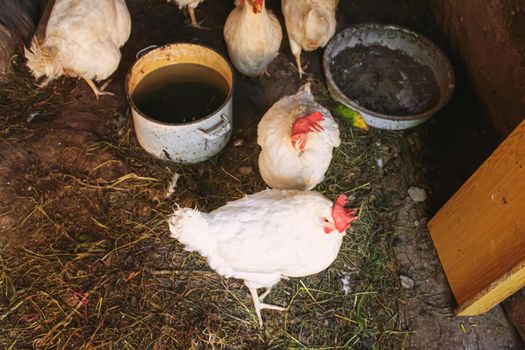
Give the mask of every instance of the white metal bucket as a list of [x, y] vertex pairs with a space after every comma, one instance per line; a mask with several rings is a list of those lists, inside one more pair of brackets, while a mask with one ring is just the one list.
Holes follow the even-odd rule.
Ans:
[[[160, 158], [182, 163], [194, 163], [206, 160], [220, 152], [228, 142], [231, 136], [232, 122], [232, 94], [234, 85], [232, 68], [226, 59], [214, 50], [200, 45], [183, 43], [176, 43], [160, 47], [148, 52], [138, 59], [129, 71], [126, 81], [126, 93], [131, 109], [135, 131], [139, 144], [148, 152]], [[156, 70], [163, 67], [182, 63], [198, 64], [212, 69], [221, 75], [228, 83], [229, 89], [227, 96], [223, 104], [213, 113], [205, 117], [192, 122], [180, 124], [163, 122], [150, 118], [139, 110], [133, 100], [133, 94], [138, 85], [147, 75]], [[174, 114], [176, 111], [176, 106], [174, 106]]]

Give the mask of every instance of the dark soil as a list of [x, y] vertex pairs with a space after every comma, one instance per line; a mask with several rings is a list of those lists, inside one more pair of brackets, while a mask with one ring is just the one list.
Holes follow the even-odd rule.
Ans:
[[397, 116], [417, 114], [430, 108], [439, 101], [439, 89], [431, 68], [421, 64], [405, 53], [399, 50], [394, 50], [378, 45], [356, 45], [355, 47], [347, 48], [339, 53], [331, 62], [336, 84], [350, 98], [367, 109], [384, 114]]

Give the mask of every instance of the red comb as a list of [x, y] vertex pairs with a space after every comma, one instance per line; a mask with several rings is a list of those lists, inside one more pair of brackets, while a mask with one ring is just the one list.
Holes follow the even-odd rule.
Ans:
[[325, 129], [318, 123], [324, 119], [323, 115], [319, 112], [315, 112], [311, 114], [297, 119], [296, 119], [293, 125], [292, 130], [292, 137], [296, 135], [315, 131], [317, 132]]
[[332, 208], [332, 215], [336, 229], [341, 233], [344, 232], [357, 217], [353, 216], [354, 210], [350, 208], [345, 208], [345, 205], [348, 203], [347, 198], [343, 193], [337, 199]]
[[262, 11], [263, 5], [263, 0], [255, 0], [254, 3], [253, 7], [253, 11], [254, 13], [258, 13]]

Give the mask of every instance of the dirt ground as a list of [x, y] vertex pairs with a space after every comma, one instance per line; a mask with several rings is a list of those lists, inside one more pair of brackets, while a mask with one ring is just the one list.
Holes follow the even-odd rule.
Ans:
[[[264, 311], [265, 328], [259, 330], [249, 295], [240, 281], [220, 278], [198, 254], [185, 252], [177, 241], [170, 239], [166, 219], [175, 204], [193, 206], [206, 211], [265, 187], [257, 169], [256, 127], [261, 116], [279, 97], [294, 93], [305, 80], [311, 81], [318, 101], [334, 109], [323, 83], [320, 52], [306, 53], [303, 60], [310, 63], [307, 77], [301, 82], [291, 64], [292, 58], [285, 38], [278, 58], [270, 65], [270, 76], [255, 80], [237, 76], [234, 100], [234, 128], [232, 140], [242, 140], [240, 147], [231, 143], [216, 157], [201, 164], [181, 166], [154, 159], [137, 146], [122, 84], [136, 53], [144, 47], [178, 41], [203, 43], [226, 54], [221, 28], [231, 8], [231, 1], [207, 1], [198, 8], [197, 15], [211, 31], [198, 31], [187, 26], [187, 19], [176, 7], [159, 0], [127, 0], [133, 21], [132, 37], [123, 49], [123, 60], [107, 89], [117, 93], [117, 98], [105, 97], [97, 102], [85, 82], [62, 78], [44, 89], [35, 88], [20, 58], [16, 60], [9, 82], [0, 84], [0, 228], [0, 348], [11, 349], [345, 349], [519, 349], [519, 341], [498, 307], [481, 317], [457, 318], [453, 316], [454, 303], [425, 225], [434, 205], [447, 196], [439, 177], [447, 156], [435, 134], [451, 128], [450, 117], [473, 112], [463, 100], [472, 101], [466, 81], [457, 82], [459, 94], [446, 109], [429, 124], [408, 132], [360, 131], [340, 120], [343, 142], [324, 181], [317, 189], [332, 199], [342, 191], [350, 197], [352, 205], [360, 209], [359, 220], [345, 240], [336, 263], [318, 275], [281, 282], [269, 296], [270, 302], [289, 307], [286, 313]], [[373, 20], [405, 25], [418, 30], [445, 46], [422, 4], [414, 0], [386, 1], [342, 0], [338, 17], [338, 31], [351, 23]], [[425, 189], [430, 200], [416, 204], [406, 193], [411, 185]], [[175, 173], [182, 174], [173, 194], [167, 197], [167, 188]], [[268, 5], [281, 17], [277, 1], [269, 0]]]

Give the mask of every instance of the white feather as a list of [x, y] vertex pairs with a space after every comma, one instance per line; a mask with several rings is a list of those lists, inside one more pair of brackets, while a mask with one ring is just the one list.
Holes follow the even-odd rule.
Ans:
[[103, 80], [107, 78], [117, 69], [121, 56], [120, 49], [125, 43], [129, 37], [131, 28], [131, 19], [124, 0], [56, 0], [47, 25], [45, 39], [41, 44], [33, 40], [30, 50], [26, 50], [27, 65], [37, 79], [46, 76], [46, 82], [64, 74], [94, 80]]
[[281, 3], [283, 13], [290, 42], [306, 51], [311, 51], [325, 46], [330, 38], [334, 35], [336, 28], [336, 18], [335, 14], [337, 5], [339, 0], [282, 0]]
[[173, 237], [178, 239], [189, 250], [195, 250], [207, 258], [211, 267], [220, 274], [226, 277], [233, 277], [245, 280], [246, 284], [254, 288], [271, 287], [280, 280], [282, 276], [299, 277], [317, 273], [328, 267], [336, 258], [341, 244], [343, 235], [337, 231], [327, 234], [323, 231], [324, 218], [331, 220], [331, 202], [317, 192], [266, 190], [232, 202], [207, 214], [197, 212], [188, 208], [176, 210], [169, 220], [170, 228]]
[[245, 4], [246, 5], [236, 7], [229, 15], [224, 26], [224, 36], [227, 46], [229, 55], [233, 64], [238, 71], [247, 76], [254, 77], [259, 76], [266, 70], [268, 66], [278, 54], [282, 39], [282, 30], [279, 22], [275, 15], [264, 7], [260, 13], [253, 13], [251, 5]]
[[[258, 126], [258, 137], [257, 141], [262, 150], [259, 156], [259, 167], [261, 175], [266, 183], [271, 187], [277, 189], [295, 189], [308, 190], [313, 188], [322, 181], [332, 159], [332, 149], [340, 145], [339, 129], [337, 124], [329, 111], [315, 101], [310, 89], [310, 85], [306, 84], [294, 95], [285, 97], [276, 102], [263, 116]], [[319, 123], [324, 130], [317, 132], [311, 132], [307, 134], [306, 146], [303, 151], [298, 151], [292, 146], [291, 137], [292, 125], [296, 119], [310, 114], [317, 111], [321, 113], [325, 119]]]

